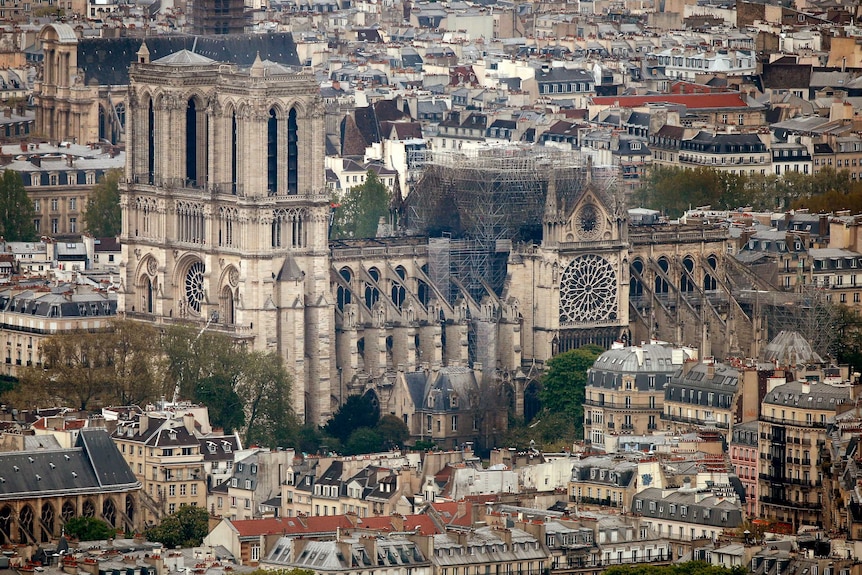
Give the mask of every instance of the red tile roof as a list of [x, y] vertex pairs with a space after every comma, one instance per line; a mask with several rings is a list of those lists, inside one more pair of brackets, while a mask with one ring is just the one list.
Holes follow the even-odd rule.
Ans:
[[[418, 529], [421, 535], [431, 535], [440, 533], [433, 521], [428, 515], [408, 515], [404, 517], [403, 531], [413, 531]], [[385, 531], [396, 531], [397, 527], [391, 516], [376, 516], [372, 517], [357, 518], [357, 527], [367, 529]]]
[[643, 106], [649, 103], [662, 103], [681, 104], [690, 109], [725, 108], [745, 108], [749, 106], [739, 92], [730, 92], [728, 93], [694, 94], [668, 94], [624, 96], [597, 96], [590, 99], [594, 105], [604, 105], [630, 108]]
[[[470, 503], [466, 503], [466, 509], [463, 510], [463, 514], [459, 516], [459, 502], [452, 501], [448, 502], [437, 502], [431, 503], [432, 507], [439, 513], [446, 525], [451, 525], [467, 527], [471, 527], [472, 514], [470, 510]], [[464, 502], [460, 503], [463, 507]]]
[[302, 534], [335, 532], [339, 528], [345, 529], [353, 526], [349, 519], [343, 515], [337, 516], [320, 516], [299, 518], [293, 517], [271, 518], [244, 520], [235, 520], [231, 522], [238, 532], [240, 537], [248, 537], [271, 534]]

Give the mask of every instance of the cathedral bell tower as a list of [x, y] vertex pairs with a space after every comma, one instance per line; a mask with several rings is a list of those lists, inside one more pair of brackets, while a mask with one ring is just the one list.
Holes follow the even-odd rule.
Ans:
[[248, 69], [220, 63], [186, 50], [150, 62], [147, 55], [131, 66], [130, 75], [126, 182], [121, 191], [124, 289], [119, 303], [128, 316], [157, 323], [183, 322], [204, 325], [243, 340], [253, 349], [278, 352], [294, 374], [293, 406], [307, 421], [322, 422], [330, 415], [339, 392], [330, 389], [334, 367], [329, 352], [334, 334], [332, 303], [329, 295], [328, 196], [325, 186], [323, 108], [314, 77], [259, 58]]

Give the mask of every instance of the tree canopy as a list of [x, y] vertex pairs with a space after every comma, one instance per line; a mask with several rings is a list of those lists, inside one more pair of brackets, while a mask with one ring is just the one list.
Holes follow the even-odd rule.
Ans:
[[19, 385], [3, 397], [11, 403], [23, 407], [70, 404], [85, 411], [94, 405], [142, 403], [156, 400], [163, 392], [163, 373], [157, 347], [152, 342], [158, 342], [158, 332], [151, 325], [115, 320], [111, 322], [112, 333], [83, 331], [52, 336], [43, 341], [40, 347], [41, 365], [30, 366], [22, 372]]
[[344, 404], [336, 411], [324, 428], [325, 433], [339, 440], [343, 445], [347, 442], [351, 434], [360, 428], [371, 428], [376, 426], [380, 418], [379, 409], [370, 396], [366, 395], [355, 395], [348, 397]]
[[172, 396], [179, 385], [179, 397], [195, 400], [207, 406], [212, 424], [230, 431], [239, 431], [246, 442], [272, 447], [293, 445], [298, 439], [299, 427], [291, 402], [291, 377], [281, 358], [275, 353], [254, 352], [235, 345], [228, 336], [187, 326], [172, 326], [162, 333], [149, 324], [128, 320], [114, 320], [107, 331], [60, 334], [48, 338], [41, 344], [41, 361], [25, 369], [18, 384], [2, 396], [4, 401], [21, 408], [51, 405], [74, 405], [83, 410], [108, 405], [143, 404]]
[[369, 169], [364, 183], [349, 189], [343, 196], [335, 199], [341, 204], [336, 208], [332, 229], [332, 237], [336, 239], [355, 238], [371, 238], [376, 237], [379, 219], [389, 215], [390, 195], [386, 187], [374, 171]]
[[573, 419], [577, 436], [581, 439], [583, 432], [583, 406], [585, 398], [585, 389], [587, 382], [587, 371], [604, 350], [600, 347], [595, 345], [587, 345], [574, 350], [566, 351], [555, 356], [547, 362], [547, 369], [542, 379], [542, 387], [540, 396], [544, 410], [550, 414], [562, 414]]
[[780, 177], [773, 174], [736, 174], [707, 167], [686, 168], [658, 165], [651, 168], [635, 198], [640, 205], [662, 211], [670, 217], [678, 217], [686, 210], [693, 207], [709, 205], [716, 209], [735, 209], [745, 207], [757, 210], [768, 210], [807, 207], [813, 211], [843, 209], [856, 209], [862, 212], [862, 185], [852, 182], [848, 172], [826, 167], [813, 174], [790, 172]]
[[604, 571], [602, 575], [745, 575], [746, 571], [745, 567], [737, 566], [729, 569], [721, 566], [715, 565], [702, 561], [689, 561], [680, 563], [675, 563], [668, 565], [652, 565], [648, 563], [642, 564], [612, 566]]
[[115, 169], [107, 172], [92, 190], [84, 210], [83, 217], [86, 230], [95, 237], [117, 237], [121, 232], [121, 215], [119, 185], [123, 170]]
[[167, 548], [199, 546], [209, 531], [209, 514], [205, 508], [186, 505], [181, 505], [175, 513], [165, 516], [158, 525], [147, 529], [146, 534], [147, 539], [164, 544]]
[[64, 525], [64, 529], [65, 533], [82, 541], [92, 541], [105, 540], [114, 536], [116, 532], [106, 521], [93, 517], [78, 516], [70, 518]]
[[34, 205], [27, 195], [20, 174], [12, 170], [6, 169], [0, 177], [0, 235], [7, 241], [31, 241], [36, 238], [35, 213]]

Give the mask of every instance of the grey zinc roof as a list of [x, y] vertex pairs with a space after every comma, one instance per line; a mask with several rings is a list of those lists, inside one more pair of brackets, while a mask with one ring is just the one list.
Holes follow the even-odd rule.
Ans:
[[630, 346], [619, 349], [614, 349], [604, 352], [594, 363], [594, 369], [599, 369], [623, 373], [648, 372], [673, 372], [677, 367], [673, 365], [672, 356], [672, 348], [655, 344], [649, 344], [641, 346]]
[[623, 348], [610, 350], [602, 354], [594, 363], [589, 372], [589, 386], [617, 389], [622, 383], [621, 374], [634, 376], [635, 388], [639, 390], [655, 389], [662, 390], [670, 377], [679, 367], [685, 356], [683, 350], [675, 350], [680, 356], [677, 365], [673, 363], [673, 349], [666, 346], [654, 344], [647, 344], [640, 346], [631, 346]]
[[[469, 532], [466, 546], [459, 544], [456, 539], [448, 533], [434, 535], [435, 562], [440, 566], [459, 565], [470, 563], [483, 564], [489, 562], [512, 562], [547, 558], [547, 553], [538, 540], [524, 531], [516, 528], [510, 528], [512, 545], [506, 545], [503, 539], [493, 527], [482, 527]], [[472, 548], [476, 549], [476, 553], [449, 555], [448, 551], [443, 551], [450, 548]]]
[[216, 61], [185, 49], [183, 49], [158, 59], [151, 63], [155, 64], [177, 66], [197, 66], [213, 64]]
[[424, 402], [417, 405], [435, 411], [452, 411], [451, 399], [455, 394], [459, 399], [458, 407], [467, 407], [469, 399], [477, 387], [476, 379], [472, 370], [465, 367], [446, 367], [440, 369], [436, 376], [429, 377], [426, 383], [424, 398]]
[[[661, 488], [647, 488], [636, 495], [633, 499], [632, 506], [645, 517], [669, 520], [683, 521], [694, 524], [714, 526], [730, 529], [737, 527], [742, 523], [742, 512], [739, 504], [733, 500], [721, 497], [699, 493], [694, 490], [675, 490], [663, 498]], [[682, 506], [686, 507], [686, 515], [682, 515]], [[656, 506], [650, 506], [648, 502], [656, 502]], [[641, 508], [637, 509], [639, 500]]]
[[23, 451], [0, 454], [0, 501], [27, 497], [51, 497], [56, 495], [91, 493], [98, 491], [122, 491], [136, 488], [140, 485], [104, 429], [85, 429], [80, 432], [76, 447], [70, 449]]
[[[793, 381], [778, 386], [766, 394], [763, 400], [765, 404], [797, 407], [802, 408], [826, 410], [835, 410], [837, 406], [849, 400], [850, 396], [850, 386], [836, 386], [825, 383], [813, 382], [809, 384], [799, 381]], [[803, 393], [803, 385], [810, 385], [808, 393]]]

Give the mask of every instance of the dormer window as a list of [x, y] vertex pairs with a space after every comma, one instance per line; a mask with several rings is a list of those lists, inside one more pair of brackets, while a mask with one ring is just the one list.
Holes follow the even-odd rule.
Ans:
[[229, 454], [232, 450], [230, 442], [224, 441], [222, 443], [224, 452]]
[[212, 442], [207, 442], [207, 446], [209, 453], [214, 454], [216, 451], [216, 444]]

